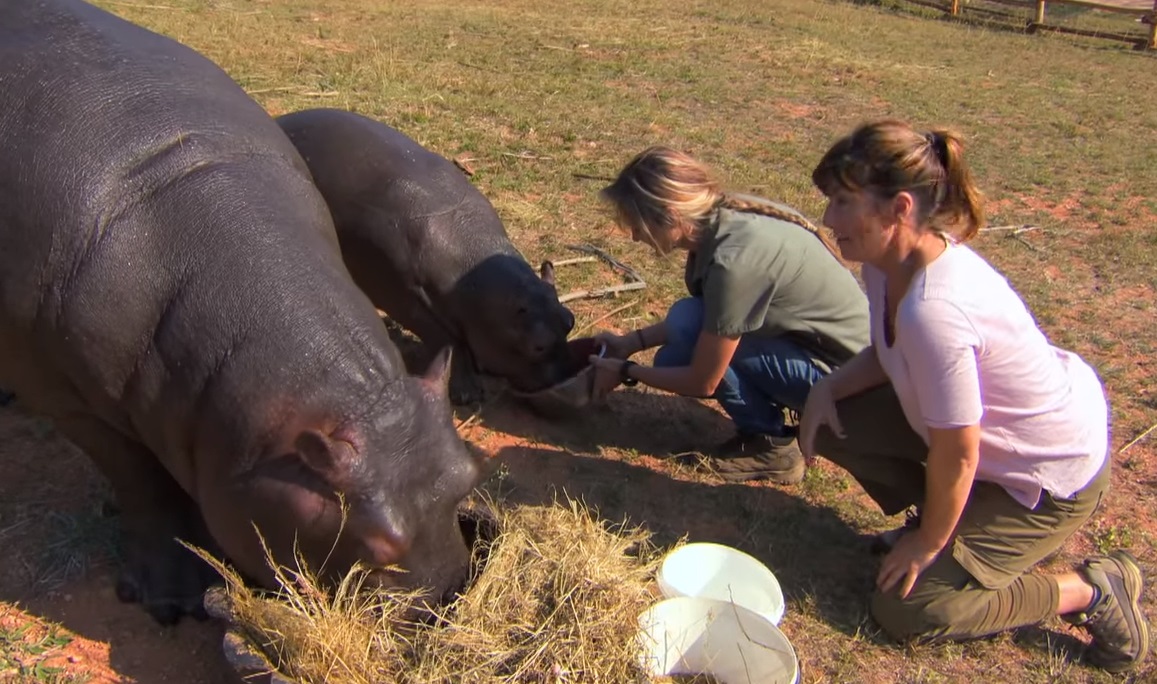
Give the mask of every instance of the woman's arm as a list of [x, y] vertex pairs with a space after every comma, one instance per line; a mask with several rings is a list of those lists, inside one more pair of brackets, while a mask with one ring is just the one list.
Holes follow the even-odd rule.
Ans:
[[979, 459], [980, 428], [977, 424], [968, 427], [945, 429], [929, 429], [930, 445], [926, 471], [926, 497], [921, 516], [920, 532], [928, 546], [942, 549], [950, 540], [972, 487]]
[[815, 458], [815, 439], [820, 426], [827, 426], [840, 440], [845, 437], [836, 406], [837, 401], [883, 384], [889, 380], [880, 363], [874, 346], [869, 345], [850, 360], [817, 382], [810, 390], [800, 420], [798, 443], [804, 456], [810, 460]]
[[613, 355], [617, 358], [626, 358], [636, 353], [664, 345], [667, 337], [666, 322], [661, 321], [652, 325], [621, 335], [596, 336], [596, 339], [602, 340], [606, 339], [610, 341], [611, 352], [618, 352]]
[[879, 361], [874, 345], [869, 345], [863, 349], [851, 359], [833, 371], [820, 382], [827, 382], [833, 400], [838, 401], [886, 383], [888, 378]]
[[979, 459], [980, 425], [971, 425], [966, 427], [941, 429], [929, 428], [930, 444], [926, 470], [926, 491], [919, 529], [901, 537], [891, 552], [885, 557], [877, 578], [877, 586], [884, 592], [898, 585], [900, 598], [907, 597], [918, 577], [935, 559], [951, 540], [972, 488]]
[[636, 365], [630, 369], [629, 374], [640, 382], [655, 388], [686, 396], [708, 397], [714, 394], [716, 388], [726, 372], [741, 338], [722, 337], [709, 332], [701, 332], [696, 342], [691, 365], [680, 367], [655, 367]]

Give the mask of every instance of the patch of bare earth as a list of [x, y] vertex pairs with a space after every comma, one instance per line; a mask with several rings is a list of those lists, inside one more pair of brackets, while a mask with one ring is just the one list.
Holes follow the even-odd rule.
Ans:
[[[195, 684], [218, 684], [226, 674], [220, 652], [221, 627], [213, 623], [185, 620], [174, 628], [161, 628], [138, 606], [119, 603], [113, 591], [115, 562], [107, 545], [92, 540], [111, 538], [115, 517], [103, 519], [99, 511], [105, 494], [100, 477], [87, 458], [41, 420], [12, 407], [0, 409], [0, 463], [4, 464], [0, 485], [0, 544], [5, 559], [0, 568], [0, 633], [21, 635], [24, 645], [6, 649], [7, 655], [21, 659], [24, 667], [58, 668], [76, 680], [102, 684], [116, 682]], [[66, 645], [43, 650], [37, 646], [49, 632]]]

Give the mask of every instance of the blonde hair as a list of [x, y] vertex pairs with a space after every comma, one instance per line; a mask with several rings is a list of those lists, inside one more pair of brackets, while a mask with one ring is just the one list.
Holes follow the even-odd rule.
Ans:
[[613, 207], [618, 224], [631, 228], [648, 237], [653, 247], [660, 250], [655, 231], [682, 231], [682, 235], [697, 242], [708, 227], [707, 222], [714, 211], [721, 208], [740, 212], [758, 214], [797, 225], [811, 231], [836, 259], [840, 260], [839, 252], [829, 235], [800, 215], [762, 202], [736, 197], [725, 192], [704, 165], [685, 153], [663, 146], [653, 146], [636, 155], [623, 169], [614, 181], [598, 194]]
[[882, 120], [862, 125], [831, 147], [813, 171], [812, 178], [815, 185], [828, 196], [839, 189], [854, 191], [867, 190], [880, 197], [891, 198], [901, 192], [908, 192], [916, 199], [918, 224], [962, 242], [974, 236], [983, 224], [983, 197], [973, 180], [963, 156], [963, 142], [959, 134], [945, 128], [921, 133], [902, 121]]

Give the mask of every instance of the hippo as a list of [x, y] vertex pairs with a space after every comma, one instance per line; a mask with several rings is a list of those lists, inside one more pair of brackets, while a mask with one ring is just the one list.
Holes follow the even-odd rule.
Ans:
[[78, 0], [5, 0], [0, 6], [0, 250], [0, 385], [18, 395], [25, 408], [50, 416], [58, 430], [90, 457], [112, 484], [122, 530], [123, 562], [115, 588], [123, 601], [137, 601], [163, 625], [200, 612], [203, 591], [213, 577], [206, 564], [176, 542], [176, 538], [225, 556], [248, 580], [273, 588], [276, 579], [262, 551], [265, 541], [276, 563], [296, 568], [295, 553], [324, 578], [336, 581], [358, 562], [368, 566], [372, 583], [424, 588], [431, 601], [462, 586], [469, 569], [469, 552], [459, 526], [457, 507], [478, 483], [484, 466], [455, 432], [447, 388], [452, 351], [442, 349], [423, 374], [408, 374], [374, 307], [345, 269], [329, 213], [297, 151], [271, 117], [216, 65], [185, 46]]
[[355, 282], [388, 317], [420, 338], [428, 350], [451, 344], [455, 351], [450, 393], [454, 404], [471, 403], [483, 398], [477, 372], [504, 378], [516, 391], [533, 392], [567, 379], [573, 367], [566, 344], [575, 318], [559, 301], [549, 261], [537, 275], [510, 240], [494, 208], [453, 163], [387, 125], [356, 113], [332, 109], [311, 109], [286, 114], [276, 119], [303, 157], [332, 214], [344, 260]]

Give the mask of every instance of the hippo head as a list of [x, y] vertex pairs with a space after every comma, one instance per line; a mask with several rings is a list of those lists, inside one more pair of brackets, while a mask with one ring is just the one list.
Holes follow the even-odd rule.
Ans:
[[553, 268], [549, 262], [543, 264], [540, 276], [523, 260], [503, 255], [489, 258], [459, 282], [467, 308], [458, 315], [469, 347], [480, 371], [504, 378], [518, 391], [530, 392], [554, 385], [568, 378], [573, 370], [566, 340], [575, 323], [574, 316], [559, 300], [554, 281]]
[[[431, 601], [447, 598], [463, 586], [468, 576], [470, 555], [459, 524], [457, 507], [480, 480], [484, 459], [471, 454], [456, 432], [446, 395], [450, 350], [442, 350], [423, 376], [406, 376], [387, 385], [380, 396], [357, 413], [300, 422], [285, 432], [282, 444], [229, 496], [230, 502], [212, 507], [218, 514], [216, 521], [207, 509], [206, 518], [226, 553], [241, 570], [267, 586], [274, 582], [252, 528], [256, 526], [279, 564], [295, 568], [294, 550], [326, 580], [339, 580], [357, 562], [371, 567], [373, 584], [425, 588]], [[232, 519], [219, 519], [223, 509]]]

